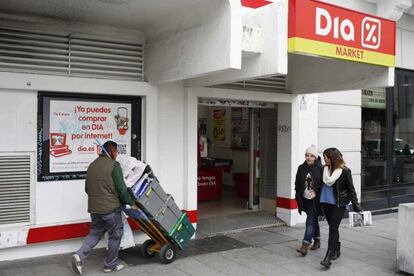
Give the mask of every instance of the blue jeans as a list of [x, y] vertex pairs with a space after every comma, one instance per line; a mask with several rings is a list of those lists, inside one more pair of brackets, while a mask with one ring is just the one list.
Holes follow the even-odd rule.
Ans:
[[310, 200], [303, 198], [303, 207], [304, 211], [307, 215], [306, 223], [306, 227], [304, 236], [303, 243], [310, 244], [312, 243], [312, 239], [316, 240], [316, 239], [320, 240], [320, 228], [318, 220], [318, 215], [313, 200]]

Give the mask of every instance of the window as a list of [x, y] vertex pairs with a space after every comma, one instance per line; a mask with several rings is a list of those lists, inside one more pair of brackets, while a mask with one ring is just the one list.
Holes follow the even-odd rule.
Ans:
[[361, 182], [363, 207], [369, 209], [378, 209], [394, 207], [401, 203], [414, 202], [414, 71], [396, 69], [395, 87], [385, 89], [363, 90], [362, 95], [362, 169]]

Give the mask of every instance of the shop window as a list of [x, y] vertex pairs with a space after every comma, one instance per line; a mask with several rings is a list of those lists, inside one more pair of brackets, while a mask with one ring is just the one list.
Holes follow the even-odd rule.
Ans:
[[44, 181], [82, 179], [85, 177], [88, 165], [96, 158], [100, 150], [99, 144], [109, 140], [117, 142], [119, 153], [141, 158], [141, 99], [132, 97], [89, 95], [85, 94], [39, 93], [38, 142], [38, 156], [37, 160], [38, 174], [38, 181]]
[[386, 199], [387, 193], [381, 190], [387, 186], [386, 169], [387, 162], [385, 149], [386, 113], [386, 93], [385, 89], [373, 89], [371, 90], [362, 90], [362, 135], [361, 158], [362, 169], [361, 176], [362, 202], [371, 207], [373, 206], [386, 205]]
[[376, 186], [385, 184], [385, 131], [386, 119], [385, 96], [385, 89], [378, 89], [374, 90], [362, 90], [362, 156], [363, 170], [363, 180], [362, 187]]
[[362, 95], [362, 183], [362, 202], [365, 209], [378, 209], [394, 207], [401, 203], [414, 202], [414, 71], [396, 69], [395, 87], [385, 90], [363, 90]]
[[393, 139], [392, 174], [393, 189], [392, 192], [392, 205], [405, 202], [412, 202], [414, 198], [414, 112], [414, 72], [397, 70], [396, 75], [396, 84], [393, 102], [392, 126], [394, 139]]

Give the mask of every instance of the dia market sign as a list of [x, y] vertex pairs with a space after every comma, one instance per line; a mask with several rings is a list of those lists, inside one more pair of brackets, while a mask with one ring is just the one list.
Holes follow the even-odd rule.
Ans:
[[362, 13], [314, 0], [289, 0], [289, 13], [288, 48], [289, 52], [296, 53], [312, 54], [322, 56], [373, 64], [391, 67], [395, 67], [395, 44], [396, 22]]

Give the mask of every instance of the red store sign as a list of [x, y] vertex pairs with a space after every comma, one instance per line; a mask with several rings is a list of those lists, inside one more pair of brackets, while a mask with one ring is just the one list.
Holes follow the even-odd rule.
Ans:
[[396, 23], [393, 21], [362, 13], [314, 0], [289, 0], [289, 28], [288, 32], [289, 42], [289, 52], [311, 54], [386, 66], [392, 67], [395, 66], [395, 45]]

